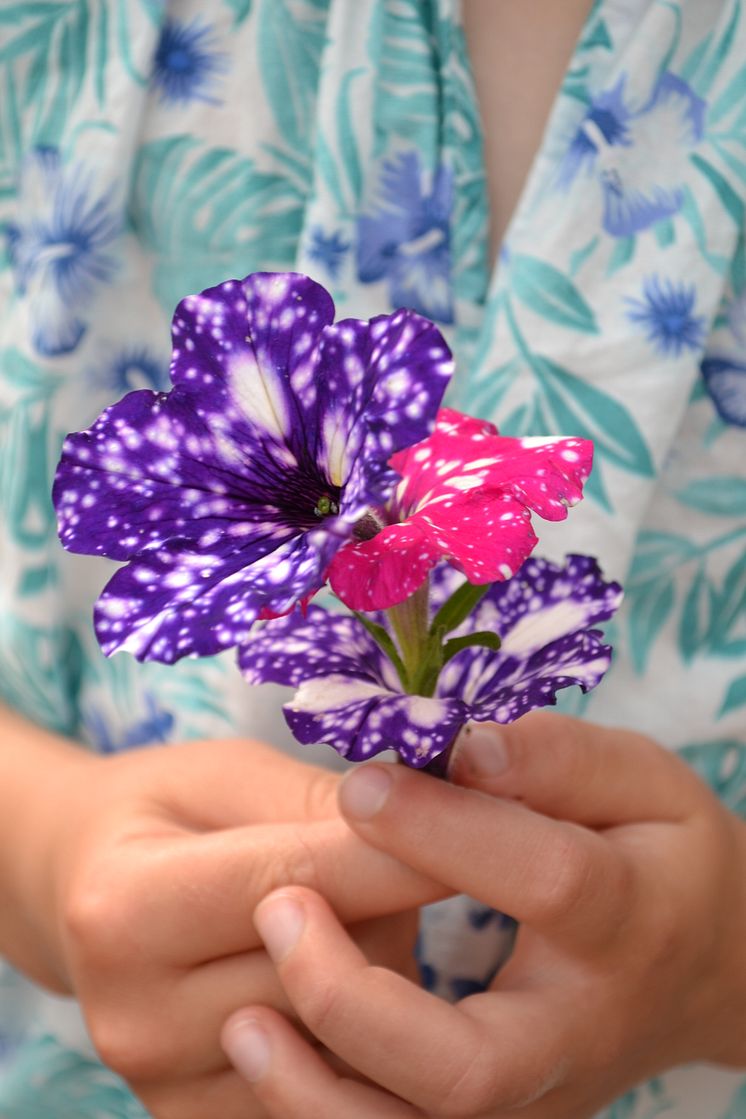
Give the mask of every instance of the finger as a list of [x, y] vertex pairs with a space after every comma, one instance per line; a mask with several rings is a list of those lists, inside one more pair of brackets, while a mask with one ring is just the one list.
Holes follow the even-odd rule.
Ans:
[[130, 1083], [132, 1089], [144, 1104], [149, 1114], [158, 1119], [271, 1119], [270, 1114], [253, 1092], [243, 1077], [236, 1072], [225, 1057], [223, 1070], [220, 1074], [148, 1084]]
[[270, 1119], [370, 1119], [414, 1119], [422, 1113], [379, 1089], [335, 1074], [316, 1049], [302, 1039], [282, 1016], [266, 1008], [259, 1007], [241, 1011], [227, 1022], [221, 1035], [225, 1050], [238, 1072], [250, 1083], [257, 1098], [263, 1105]]
[[173, 747], [155, 748], [148, 753], [152, 764], [159, 768], [158, 780], [153, 782], [157, 800], [154, 807], [161, 812], [165, 806], [179, 821], [199, 829], [212, 830], [256, 823], [330, 818], [336, 815], [335, 791], [340, 777], [330, 771], [297, 760], [254, 740], [227, 740], [181, 743], [177, 759]]
[[475, 995], [452, 1007], [396, 974], [371, 965], [347, 935], [324, 900], [312, 891], [293, 887], [276, 892], [259, 905], [254, 918], [287, 993], [302, 1021], [325, 1046], [370, 1080], [429, 1114], [479, 1114], [491, 1108], [522, 1104], [553, 1086], [564, 1067], [568, 1034], [572, 1033], [573, 1011], [559, 1016], [535, 983], [532, 989]]
[[562, 937], [577, 948], [605, 938], [621, 924], [621, 914], [630, 906], [631, 872], [624, 855], [603, 837], [578, 825], [551, 819], [517, 803], [453, 785], [405, 767], [366, 765], [346, 776], [340, 788], [340, 807], [361, 837], [427, 876], [438, 877], [456, 893], [463, 893], [540, 930], [551, 931], [554, 939]]
[[[260, 945], [247, 916], [261, 899], [278, 886], [297, 883], [314, 887], [325, 895], [346, 924], [421, 906], [447, 894], [443, 887], [364, 843], [340, 819], [304, 824], [265, 825], [194, 835], [179, 835], [168, 840], [160, 836], [155, 844], [150, 835], [139, 841], [142, 850], [133, 853], [130, 843], [124, 848], [121, 873], [117, 874], [108, 857], [102, 882], [89, 884], [90, 897], [79, 905], [78, 924], [93, 921], [96, 928], [80, 929], [86, 942], [95, 941], [97, 952], [113, 954], [136, 951], [140, 956], [176, 966], [187, 966], [243, 952]], [[116, 893], [111, 890], [112, 873], [117, 881]]]
[[[107, 990], [103, 1013], [89, 1022], [94, 1042], [105, 1063], [126, 1079], [143, 1084], [220, 1072], [226, 1064], [219, 1040], [221, 1027], [228, 1017], [240, 1007], [252, 1003], [269, 1006], [296, 1017], [274, 967], [263, 948], [251, 952], [213, 962], [189, 971], [172, 974], [167, 982], [159, 975], [158, 998], [153, 998], [153, 988], [145, 983], [136, 989], [121, 978]], [[403, 967], [413, 978], [417, 971], [413, 956], [417, 914], [408, 914], [361, 923], [350, 927], [350, 934], [363, 952], [380, 966]], [[103, 994], [100, 983], [96, 993], [100, 1005]], [[133, 1029], [133, 1023], [140, 1021], [139, 1029]]]
[[641, 734], [587, 723], [577, 719], [548, 712], [535, 712], [510, 725], [470, 724], [456, 745], [451, 777], [454, 782], [500, 796], [521, 800], [542, 813], [596, 827], [654, 820], [678, 821], [687, 817], [701, 801], [703, 786], [694, 773], [682, 760]]

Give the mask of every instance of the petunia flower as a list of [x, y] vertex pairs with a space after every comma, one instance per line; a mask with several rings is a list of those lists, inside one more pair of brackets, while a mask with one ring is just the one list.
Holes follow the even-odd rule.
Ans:
[[[595, 626], [611, 617], [621, 601], [621, 587], [603, 580], [595, 559], [571, 554], [562, 567], [533, 556], [511, 580], [492, 585], [470, 616], [453, 632], [455, 637], [486, 631], [500, 634], [499, 650], [471, 645], [461, 649], [442, 667], [433, 696], [406, 694], [393, 663], [357, 617], [332, 613], [312, 604], [305, 619], [296, 614], [265, 624], [239, 651], [239, 665], [249, 684], [273, 682], [299, 688], [295, 696], [283, 709], [294, 736], [303, 744], [326, 742], [349, 760], [361, 761], [388, 749], [396, 750], [409, 766], [424, 767], [449, 748], [461, 728], [469, 721], [511, 722], [533, 709], [555, 703], [558, 690], [576, 684], [585, 692], [597, 685], [610, 665], [611, 650]], [[440, 565], [434, 574], [429, 605], [433, 616], [464, 579], [449, 565]], [[373, 622], [388, 628], [388, 617], [381, 613]]]
[[174, 315], [170, 393], [137, 390], [106, 410], [89, 429], [66, 438], [53, 492], [62, 543], [71, 550], [130, 562], [112, 577], [96, 606], [96, 631], [105, 654], [126, 649], [138, 658], [171, 662], [188, 655], [209, 655], [242, 641], [258, 616], [282, 614], [314, 593], [323, 583], [330, 560], [369, 509], [385, 502], [399, 478], [387, 463], [393, 453], [423, 439], [430, 430], [451, 370], [450, 352], [435, 326], [407, 309], [365, 321], [350, 319], [334, 323], [334, 303], [324, 288], [302, 275], [257, 273], [242, 281], [231, 280], [181, 302]]
[[331, 587], [348, 607], [357, 610], [385, 609], [404, 601], [422, 585], [430, 568], [445, 557], [473, 583], [482, 584], [512, 577], [538, 542], [531, 524], [531, 510], [549, 521], [565, 519], [568, 507], [579, 501], [592, 464], [592, 442], [579, 438], [547, 439], [501, 437], [493, 425], [444, 408], [439, 412], [435, 432], [420, 444], [391, 456], [391, 466], [403, 477], [383, 512], [379, 530], [370, 539], [350, 541], [333, 559], [329, 571]]

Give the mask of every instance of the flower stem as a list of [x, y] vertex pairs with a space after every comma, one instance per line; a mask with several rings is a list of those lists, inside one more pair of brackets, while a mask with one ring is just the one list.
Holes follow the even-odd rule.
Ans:
[[429, 581], [427, 579], [416, 592], [403, 602], [388, 609], [387, 614], [395, 633], [408, 679], [410, 683], [415, 679], [428, 641], [429, 619], [428, 605]]

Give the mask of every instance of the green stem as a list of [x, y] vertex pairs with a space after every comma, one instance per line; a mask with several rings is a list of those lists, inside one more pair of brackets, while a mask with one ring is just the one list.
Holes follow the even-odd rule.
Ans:
[[411, 597], [386, 611], [396, 635], [407, 677], [411, 682], [415, 679], [428, 639], [428, 605], [429, 581], [428, 579]]

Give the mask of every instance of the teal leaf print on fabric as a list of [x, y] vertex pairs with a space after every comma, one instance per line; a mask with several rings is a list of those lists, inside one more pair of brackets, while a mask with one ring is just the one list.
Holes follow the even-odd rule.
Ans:
[[725, 177], [705, 158], [695, 154], [691, 158], [691, 162], [702, 174], [707, 179], [719, 198], [725, 211], [729, 214], [739, 230], [743, 228], [745, 211], [744, 202]]
[[697, 772], [726, 806], [739, 815], [746, 816], [746, 744], [737, 740], [728, 738], [699, 743], [688, 744], [680, 749], [679, 753]]
[[54, 1038], [46, 1035], [24, 1045], [17, 1058], [4, 1073], [0, 1091], [0, 1113], [4, 1119], [81, 1119], [85, 1116], [113, 1119], [149, 1119], [148, 1114], [120, 1079], [98, 1062], [66, 1049]]
[[304, 197], [288, 178], [259, 170], [254, 162], [227, 148], [213, 148], [190, 136], [179, 135], [142, 145], [135, 159], [129, 214], [130, 226], [142, 241], [157, 257], [153, 279], [154, 292], [169, 315], [185, 292], [196, 292], [230, 277], [242, 277], [253, 270], [291, 267], [294, 262], [297, 243], [302, 224]]
[[668, 580], [679, 566], [696, 555], [696, 547], [684, 536], [661, 532], [643, 531], [640, 536], [628, 580], [628, 587], [639, 585], [658, 577]]
[[549, 320], [582, 332], [597, 333], [598, 329], [594, 313], [576, 286], [554, 266], [540, 259], [524, 254], [509, 254], [509, 283], [517, 297], [536, 313]]
[[[31, 551], [45, 550], [50, 540], [56, 539], [56, 525], [50, 490], [53, 467], [59, 452], [63, 434], [52, 430], [52, 400], [60, 385], [58, 379], [14, 349], [0, 351], [0, 374], [13, 391], [0, 406], [0, 491], [2, 516], [11, 540]], [[32, 583], [23, 584], [25, 594], [30, 594], [36, 578], [40, 590], [40, 576], [30, 576]]]
[[720, 591], [715, 594], [713, 601], [710, 646], [715, 655], [731, 658], [737, 658], [746, 655], [746, 553], [741, 553], [726, 574]]
[[746, 1083], [736, 1093], [726, 1110], [718, 1119], [742, 1119], [746, 1114]]
[[63, 734], [74, 734], [78, 724], [77, 700], [83, 664], [83, 652], [77, 635], [67, 627], [54, 625], [47, 627], [33, 626], [9, 611], [0, 618], [0, 699], [36, 723]]
[[714, 476], [692, 482], [683, 489], [676, 491], [675, 496], [681, 503], [708, 514], [727, 517], [746, 516], [746, 478], [736, 476]]
[[601, 460], [605, 458], [626, 470], [647, 477], [653, 477], [654, 469], [649, 450], [631, 414], [623, 404], [597, 387], [573, 375], [549, 359], [534, 354], [532, 366], [545, 395], [548, 407], [556, 422], [554, 430], [571, 431], [579, 436], [593, 439], [597, 454]]
[[714, 592], [707, 579], [703, 567], [700, 565], [685, 597], [680, 619], [678, 641], [682, 659], [688, 663], [705, 643], [712, 629], [712, 614], [714, 602]]
[[674, 1106], [666, 1091], [664, 1081], [657, 1077], [646, 1084], [633, 1089], [614, 1103], [597, 1118], [599, 1119], [655, 1119]]
[[252, 4], [252, 0], [224, 0], [233, 13], [234, 21], [234, 26], [242, 23], [251, 12]]
[[746, 674], [733, 680], [730, 684], [723, 699], [718, 715], [720, 717], [733, 710], [746, 706]]
[[666, 579], [655, 579], [638, 586], [633, 586], [628, 583], [625, 594], [629, 631], [630, 657], [636, 672], [641, 673], [645, 670], [652, 646], [674, 609], [675, 593], [673, 583]]
[[258, 22], [258, 61], [264, 89], [280, 135], [291, 149], [307, 153], [313, 129], [313, 119], [322, 53], [325, 41], [326, 27], [325, 13], [319, 5], [301, 0], [260, 0], [255, 17]]
[[707, 96], [718, 76], [722, 71], [733, 46], [741, 16], [741, 0], [732, 0], [731, 4], [725, 5], [725, 13], [728, 17], [719, 36], [716, 29], [709, 33], [693, 51], [684, 66], [687, 78], [702, 97]]
[[441, 121], [438, 111], [439, 59], [439, 33], [437, 5], [420, 0], [400, 0], [395, 4], [380, 4], [374, 18], [370, 39], [377, 76], [374, 118], [376, 123], [373, 154], [375, 159], [383, 157], [395, 138], [417, 147], [424, 166], [432, 169], [439, 159]]

